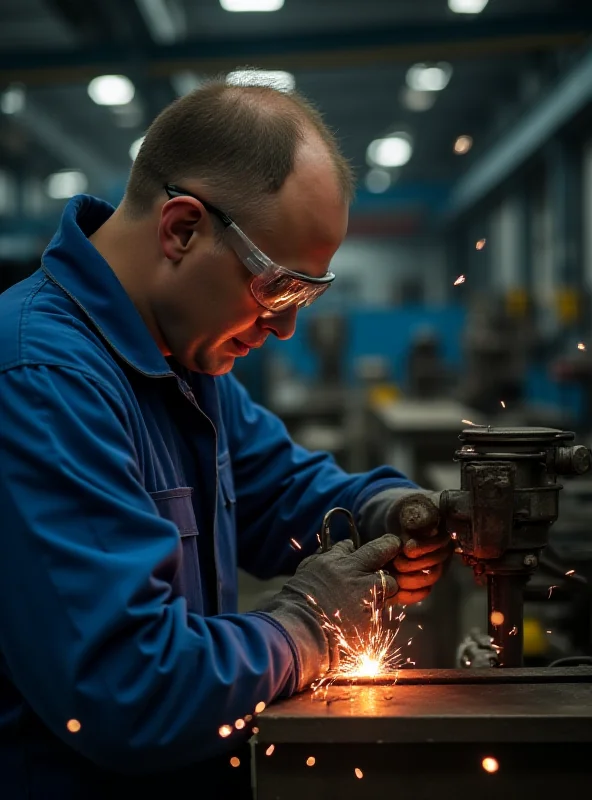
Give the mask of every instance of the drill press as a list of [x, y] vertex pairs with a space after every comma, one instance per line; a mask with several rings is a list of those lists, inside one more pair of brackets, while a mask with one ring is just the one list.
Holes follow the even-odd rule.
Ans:
[[453, 537], [465, 563], [471, 565], [478, 580], [488, 582], [488, 629], [498, 656], [498, 666], [519, 668], [523, 663], [523, 593], [525, 585], [539, 564], [540, 555], [547, 543], [550, 528], [557, 519], [559, 494], [562, 487], [556, 478], [563, 475], [580, 475], [589, 470], [591, 463], [590, 450], [584, 446], [571, 444], [575, 434], [548, 428], [497, 428], [489, 426], [476, 426], [462, 431], [459, 437], [463, 446], [454, 454], [461, 468], [461, 489], [441, 492], [440, 513], [448, 531]]

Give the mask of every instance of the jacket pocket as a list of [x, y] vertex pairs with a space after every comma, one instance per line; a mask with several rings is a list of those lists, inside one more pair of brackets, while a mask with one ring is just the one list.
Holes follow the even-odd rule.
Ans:
[[176, 595], [180, 595], [186, 598], [188, 610], [198, 613], [203, 613], [203, 609], [197, 540], [199, 534], [192, 503], [193, 488], [189, 487], [178, 487], [178, 488], [163, 490], [150, 493], [160, 516], [174, 523], [179, 533], [180, 541], [180, 566], [173, 580], [173, 590]]

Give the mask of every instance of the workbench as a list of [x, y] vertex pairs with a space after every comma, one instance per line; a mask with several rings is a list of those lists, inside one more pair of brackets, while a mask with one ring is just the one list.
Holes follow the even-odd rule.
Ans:
[[421, 464], [424, 454], [428, 461], [450, 461], [459, 445], [458, 436], [466, 426], [461, 420], [483, 423], [482, 414], [452, 399], [425, 400], [412, 398], [372, 405], [372, 411], [380, 426], [385, 447], [383, 460], [413, 479], [421, 483], [423, 478]]
[[[406, 670], [370, 683], [330, 685], [326, 690], [309, 691], [270, 706], [258, 718], [259, 732], [255, 742], [257, 800], [347, 800], [351, 798], [397, 798], [401, 800], [450, 800], [477, 798], [484, 800], [556, 800], [561, 797], [588, 797], [592, 781], [592, 667], [568, 668], [452, 670]], [[498, 770], [489, 773], [484, 767], [492, 767]]]

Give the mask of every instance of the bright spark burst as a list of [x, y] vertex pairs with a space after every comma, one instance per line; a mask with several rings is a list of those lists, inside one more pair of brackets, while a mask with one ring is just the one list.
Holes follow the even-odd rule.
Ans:
[[231, 766], [236, 768], [240, 766], [240, 760], [238, 757], [234, 756], [230, 758], [230, 762]]
[[472, 426], [476, 426], [477, 425], [473, 422], [468, 420], [463, 419], [460, 421], [464, 424]]
[[259, 728], [257, 727], [253, 727], [252, 729], [252, 733], [256, 735], [259, 733]]
[[226, 738], [227, 737], [231, 734], [233, 729], [232, 729], [231, 725], [225, 724], [219, 727], [219, 734], [222, 738]]
[[393, 647], [398, 630], [393, 631], [383, 626], [383, 599], [385, 590], [384, 581], [380, 591], [373, 587], [370, 602], [364, 601], [369, 607], [371, 617], [369, 630], [362, 635], [355, 627], [352, 635], [345, 631], [344, 627], [335, 621], [336, 614], [332, 619], [321, 611], [322, 626], [331, 633], [337, 644], [339, 655], [339, 666], [334, 678], [370, 678], [395, 671], [401, 665], [400, 647]]
[[567, 576], [571, 576], [575, 574], [575, 569], [571, 569], [564, 574]]
[[466, 280], [466, 276], [462, 274], [455, 279], [455, 280], [453, 284], [455, 286], [459, 285], [465, 282]]
[[307, 758], [306, 763], [307, 766], [311, 767], [315, 765], [316, 761], [315, 757], [311, 757], [313, 756]]
[[239, 719], [235, 721], [235, 728], [239, 730], [245, 728], [245, 722], [243, 719]]
[[550, 585], [549, 588], [548, 599], [550, 599], [555, 588], [558, 588], [558, 585]]
[[486, 243], [486, 239], [484, 238], [477, 241], [475, 246], [477, 250], [481, 250], [485, 247]]
[[258, 713], [262, 713], [266, 706], [265, 702], [261, 701], [255, 706], [255, 713], [260, 714]]
[[300, 550], [302, 549], [302, 547], [299, 542], [294, 539], [295, 538], [290, 538], [290, 542], [293, 547]]
[[355, 775], [358, 779], [362, 779], [363, 777], [363, 773], [361, 769], [357, 767], [354, 770]]
[[586, 350], [586, 346], [584, 343], [580, 342], [577, 346], [579, 350], [584, 351]]
[[515, 626], [510, 630], [509, 635], [517, 635], [518, 631], [518, 628]]
[[81, 724], [78, 720], [74, 719], [70, 719], [67, 723], [66, 727], [67, 727], [68, 731], [72, 733], [76, 733], [80, 731], [81, 729]]
[[502, 408], [506, 409], [506, 405], [504, 401], [502, 400], [500, 401]]
[[271, 744], [266, 750], [266, 754], [267, 756], [271, 756], [275, 749], [275, 745], [273, 744]]

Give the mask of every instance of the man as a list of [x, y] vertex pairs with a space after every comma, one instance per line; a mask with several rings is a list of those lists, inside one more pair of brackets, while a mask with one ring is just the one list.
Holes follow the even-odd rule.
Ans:
[[[298, 309], [316, 299], [331, 284], [330, 260], [345, 235], [352, 184], [349, 169], [319, 115], [301, 98], [260, 87], [234, 87], [214, 82], [166, 108], [149, 129], [131, 173], [125, 197], [118, 209], [83, 195], [70, 201], [38, 272], [0, 297], [0, 505], [2, 509], [0, 605], [0, 773], [4, 796], [12, 798], [103, 798], [128, 789], [174, 792], [189, 780], [196, 797], [249, 797], [247, 734], [256, 706], [303, 689], [335, 661], [321, 618], [340, 609], [346, 624], [364, 631], [370, 622], [363, 601], [378, 584], [389, 600], [408, 604], [426, 597], [450, 552], [447, 536], [413, 537], [396, 522], [401, 500], [418, 489], [391, 467], [365, 474], [346, 475], [327, 454], [308, 452], [291, 442], [280, 420], [252, 402], [230, 373], [235, 360], [273, 335], [283, 340], [293, 335]], [[303, 556], [310, 556], [264, 610], [236, 614], [236, 566], [262, 578], [293, 573]], [[352, 541], [338, 542], [328, 554], [315, 554], [322, 516], [335, 505], [352, 509], [366, 543], [354, 553]]]

